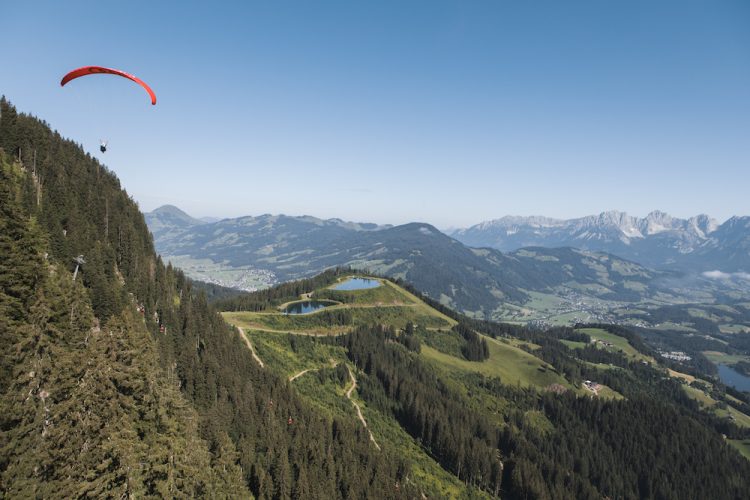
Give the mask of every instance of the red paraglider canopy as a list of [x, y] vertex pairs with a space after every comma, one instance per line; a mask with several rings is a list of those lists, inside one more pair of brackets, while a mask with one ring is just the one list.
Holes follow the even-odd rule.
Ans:
[[84, 76], [94, 74], [112, 74], [127, 78], [141, 85], [148, 93], [151, 98], [151, 104], [156, 105], [156, 96], [152, 89], [143, 81], [135, 76], [119, 70], [97, 66], [86, 66], [74, 70], [65, 75], [61, 81], [61, 86], [63, 86], [71, 80]]

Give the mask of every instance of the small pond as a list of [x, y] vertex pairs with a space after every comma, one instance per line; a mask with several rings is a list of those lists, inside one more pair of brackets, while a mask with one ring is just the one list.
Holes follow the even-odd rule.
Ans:
[[719, 376], [723, 383], [741, 391], [750, 391], [750, 378], [738, 372], [729, 366], [721, 364], [719, 364], [718, 367]]
[[283, 310], [283, 314], [308, 314], [329, 306], [335, 305], [335, 302], [329, 301], [307, 300], [306, 301], [294, 302], [286, 306]]
[[381, 282], [379, 280], [366, 278], [353, 277], [343, 282], [338, 284], [332, 288], [333, 290], [346, 291], [369, 289], [375, 288], [381, 286]]

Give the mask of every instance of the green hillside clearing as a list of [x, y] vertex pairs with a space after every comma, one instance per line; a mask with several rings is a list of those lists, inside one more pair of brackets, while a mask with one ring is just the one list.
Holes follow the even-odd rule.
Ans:
[[422, 355], [437, 366], [444, 367], [451, 370], [472, 371], [485, 375], [498, 377], [506, 384], [526, 386], [532, 386], [543, 389], [552, 384], [560, 384], [568, 388], [572, 388], [570, 383], [554, 371], [553, 367], [532, 355], [503, 341], [486, 337], [490, 353], [489, 359], [481, 362], [473, 362], [440, 352], [426, 345], [422, 345]]
[[727, 441], [730, 445], [734, 447], [745, 457], [750, 460], [750, 440], [736, 440], [728, 439]]
[[[653, 364], [656, 362], [652, 358], [637, 351], [634, 347], [629, 344], [628, 340], [623, 337], [616, 335], [599, 328], [581, 328], [576, 331], [587, 334], [591, 337], [592, 341], [600, 341], [595, 344], [601, 348], [614, 352], [621, 352], [626, 356], [635, 360], [644, 361]], [[607, 346], [602, 342], [609, 342], [612, 346]], [[567, 345], [580, 343], [572, 343], [565, 341]]]

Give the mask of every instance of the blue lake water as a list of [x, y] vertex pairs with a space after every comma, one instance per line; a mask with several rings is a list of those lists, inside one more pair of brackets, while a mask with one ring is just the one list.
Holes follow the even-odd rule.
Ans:
[[732, 386], [737, 389], [743, 391], [750, 391], [750, 378], [738, 372], [727, 365], [719, 364], [718, 367], [718, 371], [720, 378], [724, 384]]
[[294, 302], [288, 305], [283, 311], [286, 314], [307, 314], [335, 304], [334, 302], [326, 301], [309, 300], [309, 301]]
[[346, 291], [358, 290], [375, 288], [381, 286], [380, 281], [374, 279], [360, 278], [354, 277], [356, 278], [351, 278], [333, 287], [333, 290]]

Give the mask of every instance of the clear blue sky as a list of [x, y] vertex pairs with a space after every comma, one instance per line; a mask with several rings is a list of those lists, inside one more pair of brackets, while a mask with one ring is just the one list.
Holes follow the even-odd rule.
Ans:
[[[111, 149], [102, 158], [145, 212], [170, 202], [197, 216], [235, 216], [266, 213], [304, 214], [385, 223], [427, 221], [440, 227], [463, 226], [509, 214], [575, 217], [617, 208], [641, 216], [656, 208], [682, 217], [704, 212], [721, 219], [750, 212], [750, 1], [484, 1], [200, 2], [42, 2], [9, 0], [2, 4], [3, 61], [0, 65], [0, 89], [21, 111], [33, 113], [98, 156], [98, 138], [107, 138]], [[68, 70], [85, 65], [109, 65], [138, 75], [152, 85], [160, 101], [153, 108], [140, 87], [111, 75], [82, 78], [61, 88], [58, 81]]]

